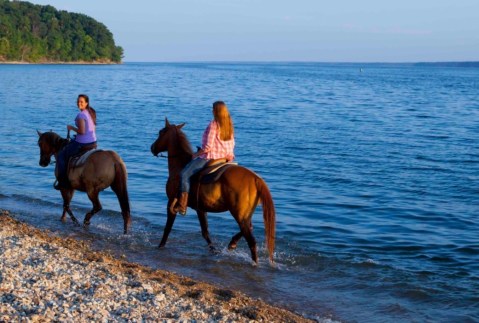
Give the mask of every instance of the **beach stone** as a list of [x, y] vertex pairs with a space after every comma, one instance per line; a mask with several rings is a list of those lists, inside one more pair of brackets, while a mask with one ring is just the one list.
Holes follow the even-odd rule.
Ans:
[[[234, 295], [234, 300], [244, 308], [254, 309], [254, 317], [238, 311], [236, 307], [214, 293], [218, 289], [213, 286], [180, 277], [170, 273], [152, 270], [114, 258], [100, 252], [92, 252], [89, 244], [71, 239], [65, 240], [19, 223], [0, 214], [0, 249], [2, 253], [0, 260], [0, 322], [91, 322], [235, 322], [252, 320], [266, 322], [263, 318], [267, 317], [268, 321], [307, 322], [308, 320], [292, 313], [271, 307], [260, 301]], [[270, 313], [263, 316], [262, 312]]]

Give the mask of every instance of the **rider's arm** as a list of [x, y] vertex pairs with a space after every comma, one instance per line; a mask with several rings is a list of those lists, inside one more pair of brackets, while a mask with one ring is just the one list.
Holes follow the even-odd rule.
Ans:
[[85, 120], [83, 119], [78, 119], [77, 122], [78, 128], [74, 126], [70, 125], [67, 125], [67, 130], [72, 130], [81, 135], [85, 133]]

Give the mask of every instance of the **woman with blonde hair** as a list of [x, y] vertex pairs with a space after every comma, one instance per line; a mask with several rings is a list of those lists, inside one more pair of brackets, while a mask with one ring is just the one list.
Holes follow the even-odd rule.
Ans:
[[181, 172], [180, 185], [180, 194], [179, 201], [174, 205], [172, 205], [170, 210], [174, 213], [179, 212], [185, 216], [188, 202], [188, 194], [190, 187], [190, 178], [207, 164], [210, 160], [217, 159], [225, 159], [231, 162], [234, 158], [234, 150], [235, 144], [233, 123], [226, 104], [222, 101], [217, 101], [213, 103], [213, 114], [214, 118], [209, 124], [205, 130], [202, 137], [202, 148], [192, 155], [192, 159]]

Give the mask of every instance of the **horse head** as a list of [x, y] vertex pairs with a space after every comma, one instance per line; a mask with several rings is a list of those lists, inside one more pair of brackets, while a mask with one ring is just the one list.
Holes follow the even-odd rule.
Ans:
[[60, 150], [62, 146], [66, 140], [61, 138], [60, 136], [53, 132], [48, 132], [42, 133], [37, 130], [38, 136], [39, 136], [38, 143], [40, 150], [40, 155], [39, 166], [45, 167], [49, 165], [51, 161], [51, 156], [55, 154]]
[[[159, 153], [166, 151], [170, 153], [174, 150], [176, 150], [180, 144], [181, 138], [185, 137], [181, 129], [185, 124], [185, 123], [178, 125], [170, 124], [167, 118], [165, 118], [165, 126], [159, 132], [158, 137], [155, 141], [151, 146], [151, 151], [154, 156], [158, 156]], [[189, 152], [191, 153], [191, 148], [189, 148]]]

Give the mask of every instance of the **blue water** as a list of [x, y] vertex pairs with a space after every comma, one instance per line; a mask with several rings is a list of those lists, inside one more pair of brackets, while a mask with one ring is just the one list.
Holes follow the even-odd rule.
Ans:
[[[348, 322], [479, 322], [479, 116], [479, 69], [404, 65], [203, 63], [181, 64], [126, 63], [118, 66], [0, 65], [0, 208], [11, 210], [17, 218], [61, 234], [91, 241], [93, 247], [108, 250], [136, 262], [221, 285], [282, 306], [319, 321], [334, 320]], [[165, 224], [167, 159], [152, 157], [149, 148], [167, 117], [171, 123], [186, 123], [184, 130], [194, 146], [199, 144], [202, 132], [211, 117], [211, 103], [223, 99], [230, 108], [236, 129], [237, 161], [262, 176], [270, 187], [277, 210], [276, 267], [269, 266], [264, 243], [264, 229], [260, 206], [254, 216], [255, 233], [260, 249], [260, 265], [256, 268], [252, 266], [246, 244], [243, 239], [235, 252], [227, 252], [227, 244], [238, 228], [229, 213], [209, 214], [210, 232], [220, 253], [210, 253], [201, 235], [197, 217], [191, 209], [186, 217], [178, 217], [165, 249], [157, 249]], [[110, 189], [100, 194], [104, 210], [93, 218], [90, 230], [59, 221], [62, 201], [59, 193], [52, 189], [54, 167], [40, 168], [37, 129], [66, 135], [66, 124], [72, 123], [77, 112], [76, 95], [86, 92], [97, 110], [99, 147], [117, 151], [127, 164], [133, 221], [131, 234], [123, 236], [119, 205]], [[80, 220], [91, 206], [85, 194], [78, 191], [73, 200], [73, 210]]]

